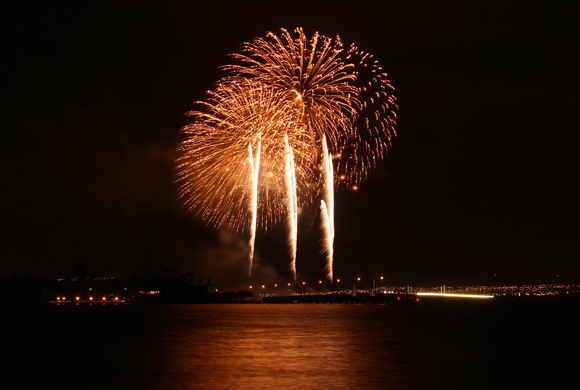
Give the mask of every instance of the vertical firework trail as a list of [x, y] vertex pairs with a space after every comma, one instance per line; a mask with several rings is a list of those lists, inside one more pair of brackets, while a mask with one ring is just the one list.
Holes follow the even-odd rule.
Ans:
[[327, 264], [325, 268], [327, 272], [327, 276], [331, 282], [333, 279], [333, 246], [335, 233], [334, 216], [334, 178], [332, 156], [328, 151], [326, 140], [326, 138], [323, 138], [322, 167], [324, 174], [324, 191], [323, 195], [324, 199], [321, 200], [321, 218], [323, 233], [324, 235], [322, 252], [326, 254], [327, 260]]
[[285, 172], [285, 179], [287, 192], [288, 216], [288, 228], [289, 226], [288, 238], [290, 249], [291, 261], [290, 266], [294, 281], [296, 278], [296, 266], [297, 244], [297, 229], [298, 225], [296, 183], [296, 179], [294, 161], [293, 152], [288, 139], [287, 133], [285, 136], [285, 153], [286, 157]]
[[258, 135], [257, 152], [256, 159], [253, 158], [252, 145], [250, 142], [248, 146], [249, 156], [249, 162], [251, 169], [251, 182], [252, 186], [251, 195], [251, 214], [250, 237], [249, 243], [250, 247], [249, 264], [249, 277], [251, 278], [254, 255], [257, 219], [258, 197], [258, 182], [260, 162], [261, 146], [261, 134]]
[[333, 236], [332, 230], [330, 219], [330, 214], [325, 201], [321, 199], [320, 211], [321, 209], [321, 222], [324, 235], [322, 241], [322, 253], [326, 254], [327, 259], [327, 263], [325, 267], [325, 271], [327, 272], [327, 276], [330, 281], [334, 280], [333, 279]]

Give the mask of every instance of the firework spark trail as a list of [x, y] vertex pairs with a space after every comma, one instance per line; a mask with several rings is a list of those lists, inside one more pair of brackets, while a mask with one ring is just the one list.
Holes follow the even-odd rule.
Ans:
[[330, 214], [325, 201], [321, 199], [320, 211], [321, 209], [321, 219], [323, 231], [323, 235], [322, 244], [323, 242], [322, 252], [326, 254], [327, 260], [327, 264], [325, 267], [327, 274], [328, 279], [331, 281], [333, 280], [333, 228], [330, 221]]
[[[293, 134], [299, 131], [295, 122], [296, 110], [284, 107], [279, 95], [261, 85], [241, 79], [237, 84], [226, 83], [221, 84], [211, 91], [207, 102], [199, 102], [202, 109], [188, 113], [194, 118], [193, 123], [181, 130], [185, 137], [179, 146], [180, 156], [178, 160], [176, 179], [180, 185], [179, 191], [189, 209], [197, 211], [204, 220], [216, 227], [225, 226], [237, 232], [249, 231], [253, 187], [251, 170], [252, 164], [248, 164], [248, 143], [255, 144], [261, 133], [261, 152], [258, 184], [259, 208], [266, 212], [258, 214], [257, 225], [267, 229], [269, 224], [275, 224], [286, 212], [283, 175], [285, 162], [284, 153], [284, 134], [289, 133], [290, 141], [295, 149], [304, 150], [310, 147]], [[301, 153], [296, 173], [301, 178], [312, 176], [312, 164], [308, 161], [310, 153]]]
[[258, 183], [260, 162], [261, 146], [261, 136], [259, 133], [257, 148], [257, 155], [255, 159], [253, 157], [252, 146], [250, 142], [248, 146], [249, 156], [249, 163], [251, 167], [252, 183], [251, 208], [250, 240], [249, 241], [250, 246], [249, 265], [249, 277], [251, 278], [254, 256], [257, 219], [258, 199]]
[[359, 90], [354, 84], [356, 77], [354, 73], [354, 64], [343, 61], [344, 48], [339, 37], [333, 39], [316, 33], [308, 39], [301, 28], [296, 28], [297, 38], [293, 38], [287, 30], [281, 29], [281, 36], [271, 33], [266, 34], [268, 39], [257, 38], [252, 42], [242, 44], [243, 54], [231, 54], [237, 63], [223, 67], [232, 75], [225, 80], [237, 79], [241, 77], [251, 79], [268, 86], [280, 94], [288, 107], [297, 107], [300, 112], [299, 120], [301, 125], [300, 131], [297, 135], [312, 146], [310, 160], [316, 160], [319, 155], [322, 137], [326, 136], [333, 150], [337, 149], [342, 139], [355, 137], [352, 120], [360, 106], [358, 98]]
[[334, 177], [332, 158], [334, 157], [329, 153], [328, 148], [326, 143], [326, 139], [324, 139], [323, 146], [323, 166], [325, 173], [325, 180], [324, 184], [326, 201], [329, 208], [330, 214], [330, 225], [332, 228], [332, 239], [334, 240]]
[[294, 281], [296, 279], [296, 266], [297, 244], [298, 213], [297, 205], [296, 182], [295, 170], [293, 152], [288, 139], [287, 134], [285, 137], [285, 149], [286, 163], [285, 176], [288, 210], [288, 226], [289, 228], [288, 237], [291, 259], [290, 266]]
[[[225, 74], [208, 93], [207, 100], [198, 103], [199, 108], [189, 113], [193, 119], [191, 124], [183, 128], [176, 169], [180, 195], [189, 210], [196, 211], [205, 222], [216, 227], [226, 226], [236, 233], [250, 232], [250, 274], [252, 270], [257, 228], [267, 229], [288, 217], [292, 275], [296, 277], [297, 206], [303, 207], [323, 201], [321, 211], [328, 227], [330, 276], [332, 272], [332, 247], [334, 239], [334, 188], [358, 185], [387, 153], [396, 134], [396, 113], [398, 109], [393, 87], [373, 56], [360, 50], [353, 44], [346, 51], [339, 37], [331, 38], [316, 33], [308, 37], [300, 27], [293, 34], [283, 28], [279, 35], [269, 32], [265, 37], [241, 44], [241, 53], [232, 54], [233, 63], [223, 67]], [[323, 169], [317, 169], [323, 159]], [[332, 157], [337, 160], [334, 167]]]
[[323, 142], [322, 168], [324, 171], [324, 185], [323, 200], [321, 200], [321, 218], [324, 235], [322, 252], [326, 254], [327, 260], [326, 270], [329, 280], [333, 281], [333, 246], [335, 234], [334, 215], [334, 178], [332, 156], [328, 151], [326, 140], [324, 137]]
[[344, 139], [337, 153], [341, 154], [342, 158], [338, 160], [337, 171], [342, 180], [342, 184], [347, 187], [360, 184], [376, 164], [383, 159], [392, 145], [393, 138], [397, 136], [397, 127], [396, 123], [398, 107], [393, 87], [387, 75], [372, 54], [359, 50], [357, 46], [352, 44], [346, 56], [346, 61], [354, 64], [353, 71], [357, 79], [356, 84], [359, 88], [359, 106], [356, 114], [353, 118], [353, 131], [354, 137]]

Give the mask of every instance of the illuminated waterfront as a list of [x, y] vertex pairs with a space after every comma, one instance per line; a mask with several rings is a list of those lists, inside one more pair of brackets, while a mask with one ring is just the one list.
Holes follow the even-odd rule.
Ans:
[[[304, 281], [271, 283], [256, 283], [236, 288], [227, 288], [216, 282], [179, 278], [159, 274], [155, 275], [143, 275], [128, 279], [110, 278], [62, 278], [50, 280], [31, 275], [0, 281], [0, 302], [22, 303], [87, 304], [175, 303], [295, 302], [359, 302], [376, 303], [397, 301], [398, 297], [405, 302], [417, 297], [431, 298], [440, 297], [456, 298], [463, 297], [493, 297], [500, 300], [553, 299], [571, 298], [577, 300], [580, 296], [579, 284], [548, 284], [493, 286], [444, 286], [426, 287], [410, 286], [381, 286], [383, 280], [378, 277], [374, 288], [368, 288], [355, 278], [352, 284], [337, 279], [332, 288], [320, 280], [315, 283]], [[338, 288], [342, 284], [345, 288]]]
[[[244, 295], [256, 297], [310, 295], [364, 295], [373, 296], [390, 295], [457, 296], [481, 296], [501, 298], [522, 298], [568, 296], [578, 296], [580, 292], [580, 284], [560, 284], [554, 283], [518, 285], [438, 286], [430, 287], [410, 286], [378, 286], [375, 282], [375, 288], [361, 288], [359, 280], [342, 289], [335, 282], [333, 286], [326, 286], [322, 280], [317, 283], [309, 283], [305, 281], [273, 283], [273, 284], [258, 283], [248, 284]], [[215, 302], [220, 302], [218, 298], [226, 294], [231, 294], [228, 289], [215, 284], [191, 284], [181, 279], [150, 275], [136, 278], [147, 278], [147, 283], [137, 283], [133, 280], [126, 280], [114, 278], [58, 279], [49, 282], [50, 286], [45, 290], [52, 302], [91, 302], [95, 301], [110, 302], [131, 302], [137, 299], [170, 294], [178, 290], [183, 295], [186, 290], [194, 290], [197, 295], [202, 294], [207, 298], [216, 298]]]

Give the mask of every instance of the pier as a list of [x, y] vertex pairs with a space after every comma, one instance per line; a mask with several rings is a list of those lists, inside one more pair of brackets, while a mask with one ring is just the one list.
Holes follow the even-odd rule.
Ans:
[[264, 303], [274, 303], [281, 304], [285, 303], [306, 304], [417, 304], [420, 300], [416, 294], [374, 294], [362, 293], [354, 295], [352, 294], [329, 293], [327, 294], [305, 294], [285, 296], [278, 295], [264, 296], [260, 299]]

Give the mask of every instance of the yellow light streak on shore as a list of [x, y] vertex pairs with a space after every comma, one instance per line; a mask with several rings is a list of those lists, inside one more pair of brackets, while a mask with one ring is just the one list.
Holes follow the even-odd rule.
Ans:
[[467, 294], [445, 293], [433, 293], [423, 292], [419, 292], [415, 295], [422, 296], [432, 296], [451, 297], [472, 298], [476, 298], [485, 299], [494, 298], [494, 296], [492, 295], [485, 295]]

